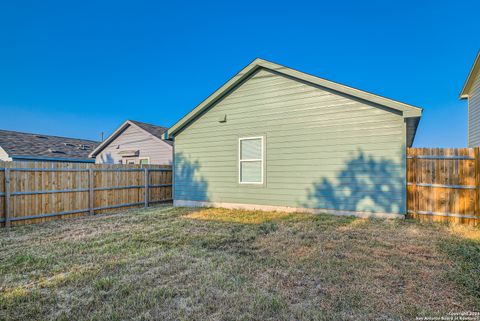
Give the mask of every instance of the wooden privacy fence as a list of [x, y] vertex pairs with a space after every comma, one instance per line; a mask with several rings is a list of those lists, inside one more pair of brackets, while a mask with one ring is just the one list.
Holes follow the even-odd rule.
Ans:
[[142, 206], [146, 207], [153, 203], [172, 201], [172, 171], [171, 166], [140, 165], [107, 165], [21, 162], [0, 162], [0, 223], [5, 226], [34, 223], [65, 217], [73, 217], [88, 214], [104, 213], [110, 210], [127, 207]]
[[423, 220], [438, 221], [448, 221], [476, 225], [480, 223], [480, 187], [479, 148], [407, 148], [407, 207], [409, 216]]

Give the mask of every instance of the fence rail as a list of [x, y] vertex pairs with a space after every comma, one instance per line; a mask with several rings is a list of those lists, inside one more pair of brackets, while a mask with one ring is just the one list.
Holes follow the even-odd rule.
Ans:
[[407, 153], [407, 207], [409, 216], [423, 220], [436, 221], [449, 221], [475, 225], [480, 224], [480, 165], [479, 148], [408, 148]]
[[0, 162], [0, 224], [6, 226], [32, 223], [67, 217], [72, 217], [88, 214], [92, 215], [123, 207], [146, 206], [155, 203], [172, 201], [172, 170], [170, 166], [147, 165], [103, 165], [60, 163], [8, 162]]

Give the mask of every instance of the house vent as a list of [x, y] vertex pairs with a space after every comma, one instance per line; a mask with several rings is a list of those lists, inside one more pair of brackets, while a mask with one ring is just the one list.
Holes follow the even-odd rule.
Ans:
[[48, 137], [40, 135], [35, 135], [35, 137], [43, 139], [48, 139]]
[[50, 148], [47, 150], [51, 153], [64, 154], [66, 153], [63, 151]]
[[80, 144], [78, 145], [78, 149], [82, 150], [86, 150], [90, 149], [90, 146], [86, 145]]
[[221, 114], [218, 118], [218, 122], [220, 123], [224, 123], [227, 122], [227, 115], [225, 114]]
[[77, 145], [70, 143], [64, 143], [65, 146], [74, 147]]

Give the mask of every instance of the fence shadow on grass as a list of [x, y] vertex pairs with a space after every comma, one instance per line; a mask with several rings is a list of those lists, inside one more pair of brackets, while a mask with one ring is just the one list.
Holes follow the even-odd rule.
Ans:
[[405, 184], [402, 165], [385, 158], [378, 159], [367, 155], [364, 152], [360, 151], [350, 159], [346, 161], [345, 165], [334, 178], [323, 178], [318, 182], [314, 183], [308, 191], [307, 201], [304, 207], [344, 211], [378, 212], [389, 213], [405, 213]]
[[198, 174], [200, 171], [200, 163], [198, 160], [192, 161], [185, 157], [183, 153], [177, 153], [175, 156], [175, 194], [174, 199], [180, 200], [208, 201], [208, 182], [203, 177]]

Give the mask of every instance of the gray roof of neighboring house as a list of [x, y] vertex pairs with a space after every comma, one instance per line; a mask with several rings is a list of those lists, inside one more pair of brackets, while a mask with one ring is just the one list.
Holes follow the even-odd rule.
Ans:
[[[128, 120], [131, 122], [145, 130], [156, 137], [163, 140], [162, 136], [168, 129], [168, 128], [151, 124], [141, 122], [132, 120]], [[169, 141], [164, 141], [166, 142], [170, 144], [172, 143]]]
[[26, 133], [6, 130], [0, 130], [0, 146], [10, 157], [25, 158], [56, 159], [69, 160], [67, 159], [78, 160], [93, 160], [89, 157], [89, 153], [99, 145], [99, 142], [90, 140], [72, 138], [39, 134]]

